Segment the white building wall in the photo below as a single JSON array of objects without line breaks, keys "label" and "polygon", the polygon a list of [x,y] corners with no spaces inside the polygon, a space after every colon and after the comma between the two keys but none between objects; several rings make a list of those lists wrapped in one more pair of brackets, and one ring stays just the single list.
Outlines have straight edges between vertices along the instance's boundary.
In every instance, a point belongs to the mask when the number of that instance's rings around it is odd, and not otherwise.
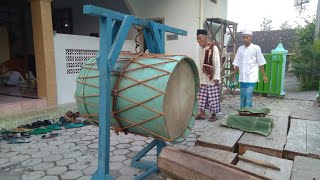
[{"label": "white building wall", "polygon": [[[60,34],[56,33],[54,36],[54,46],[55,60],[56,70],[57,90],[57,94],[58,104],[63,104],[68,103],[75,102],[74,95],[76,88],[76,79],[78,75],[77,69],[81,69],[81,63],[84,63],[83,58],[95,56],[91,54],[99,50],[99,38],[94,37],[74,35]],[[127,39],[122,49],[124,51],[129,51],[134,52],[135,42]],[[75,58],[73,59],[67,58],[67,56]],[[70,63],[75,63],[71,65]],[[69,54],[74,53],[76,54]]]},{"label": "white building wall", "polygon": [[[174,40],[166,41],[165,45],[166,47],[165,49],[167,54],[181,54],[186,55],[194,59],[197,58],[198,50],[198,45],[196,39],[196,30],[199,28],[200,0],[158,0],[127,0],[126,2],[132,7],[128,8],[133,11],[132,14],[139,16],[143,18],[165,18],[165,23],[166,25],[182,29],[188,31],[188,36],[179,36],[178,40]],[[204,21],[206,17],[207,18],[227,18],[227,8],[228,0],[217,0],[217,4],[213,3],[209,0],[202,0],[203,4],[203,8],[202,12]]]}]

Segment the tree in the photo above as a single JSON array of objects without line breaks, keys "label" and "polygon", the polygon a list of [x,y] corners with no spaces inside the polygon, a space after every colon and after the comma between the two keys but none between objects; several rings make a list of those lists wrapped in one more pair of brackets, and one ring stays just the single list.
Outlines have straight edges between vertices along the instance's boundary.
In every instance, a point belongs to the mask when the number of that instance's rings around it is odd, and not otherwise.
[{"label": "tree", "polygon": [[[320,0],[318,0],[317,11],[316,19],[315,30],[315,39],[320,39]],[[320,88],[319,91],[320,93]]]},{"label": "tree", "polygon": [[264,19],[261,25],[260,24],[261,30],[262,31],[269,31],[273,29],[272,25],[271,27],[272,20],[264,18]]},{"label": "tree", "polygon": [[293,29],[292,25],[287,21],[286,21],[282,23],[279,28],[282,30]]},{"label": "tree", "polygon": [[294,0],[294,6],[298,9],[300,13],[305,10],[305,5],[309,3],[311,1],[309,0]]},{"label": "tree", "polygon": [[[315,25],[314,39],[317,40],[315,39],[320,39],[320,0],[318,0],[317,11]],[[294,0],[294,6],[298,9],[300,13],[305,10],[305,5],[309,3],[311,1],[309,0]]]},{"label": "tree", "polygon": [[[319,42],[320,36],[320,0],[318,0],[317,11],[315,23],[315,29],[313,37],[314,37],[314,41],[315,41]],[[299,3],[301,8],[300,11],[300,13],[302,9],[304,4],[310,3],[309,2],[309,0],[295,0],[295,6],[297,7],[296,5],[298,1],[298,5]],[[320,77],[319,79],[319,92],[317,97],[316,104],[318,104],[319,107],[320,105]]]},{"label": "tree", "polygon": [[307,90],[316,90],[319,88],[320,70],[320,40],[314,40],[315,25],[315,21],[308,23],[304,27],[297,29],[296,40],[295,54],[292,58],[293,66],[293,72],[297,77],[299,81],[300,86],[300,90],[306,91]]}]

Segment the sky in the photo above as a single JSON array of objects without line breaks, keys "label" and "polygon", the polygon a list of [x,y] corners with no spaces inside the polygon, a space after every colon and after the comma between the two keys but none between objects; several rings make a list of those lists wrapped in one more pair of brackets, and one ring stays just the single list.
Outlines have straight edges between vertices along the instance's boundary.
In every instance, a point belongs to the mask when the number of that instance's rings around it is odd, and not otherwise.
[{"label": "sky", "polygon": [[[288,21],[291,25],[296,26],[296,22],[302,25],[304,24],[303,19],[299,17],[299,12],[294,6],[294,0],[228,0],[228,20],[238,23],[238,31],[241,31],[245,28],[255,31],[260,30],[260,25],[263,21],[264,18],[271,19],[272,23],[273,30],[279,29],[279,27],[283,22]],[[315,17],[317,5],[318,0],[310,0],[310,3],[306,6],[306,10],[302,14],[303,17]]]}]

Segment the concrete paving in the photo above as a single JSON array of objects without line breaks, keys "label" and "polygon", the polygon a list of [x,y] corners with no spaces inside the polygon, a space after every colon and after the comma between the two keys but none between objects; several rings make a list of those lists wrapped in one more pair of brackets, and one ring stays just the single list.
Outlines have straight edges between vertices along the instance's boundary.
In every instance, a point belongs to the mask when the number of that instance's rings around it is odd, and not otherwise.
[{"label": "concrete paving", "polygon": [[298,100],[302,100],[315,101],[317,96],[319,92],[317,91],[302,91],[304,92],[299,91],[299,83],[297,79],[294,74],[288,73],[286,75],[284,86],[284,90],[286,93],[285,98],[287,99]]}]

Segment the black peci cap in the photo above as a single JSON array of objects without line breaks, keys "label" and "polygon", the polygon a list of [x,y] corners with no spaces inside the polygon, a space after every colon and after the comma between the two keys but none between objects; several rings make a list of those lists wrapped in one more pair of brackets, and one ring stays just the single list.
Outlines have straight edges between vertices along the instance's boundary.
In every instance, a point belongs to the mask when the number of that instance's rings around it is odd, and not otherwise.
[{"label": "black peci cap", "polygon": [[197,31],[197,35],[204,34],[202,35],[207,35],[207,31],[203,29],[198,29]]}]

